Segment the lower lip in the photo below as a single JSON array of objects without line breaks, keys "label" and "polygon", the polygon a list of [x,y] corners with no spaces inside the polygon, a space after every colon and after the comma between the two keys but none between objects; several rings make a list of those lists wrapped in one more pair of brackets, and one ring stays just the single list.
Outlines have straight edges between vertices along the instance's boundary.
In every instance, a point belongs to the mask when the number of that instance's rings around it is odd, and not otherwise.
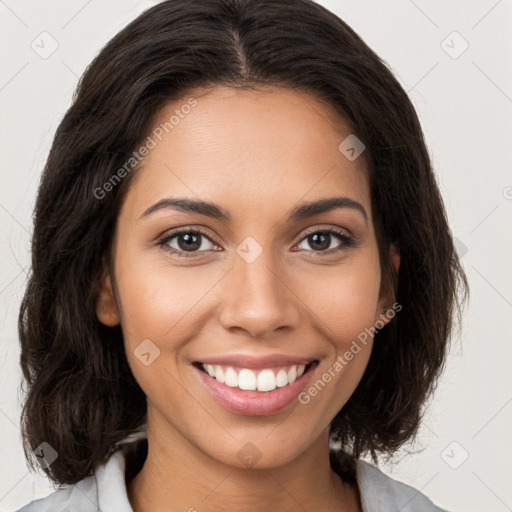
[{"label": "lower lip", "polygon": [[304,373],[291,384],[266,392],[250,391],[242,390],[237,387],[231,387],[221,383],[203,371],[195,367],[202,382],[221,406],[230,411],[238,414],[252,416],[262,416],[275,414],[285,409],[298,399],[299,395],[306,386],[312,373],[316,365],[312,364]]}]

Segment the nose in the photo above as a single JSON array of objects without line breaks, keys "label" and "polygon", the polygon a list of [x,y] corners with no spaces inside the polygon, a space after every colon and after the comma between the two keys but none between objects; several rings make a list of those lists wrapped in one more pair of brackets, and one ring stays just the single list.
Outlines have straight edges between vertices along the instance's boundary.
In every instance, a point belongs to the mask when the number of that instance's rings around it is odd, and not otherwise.
[{"label": "nose", "polygon": [[270,339],[276,330],[296,329],[300,319],[300,300],[293,289],[286,272],[276,266],[270,250],[264,250],[254,261],[248,262],[237,254],[234,259],[234,266],[224,280],[223,304],[220,316],[220,321],[224,328],[233,332],[238,331],[250,337],[262,339]]}]

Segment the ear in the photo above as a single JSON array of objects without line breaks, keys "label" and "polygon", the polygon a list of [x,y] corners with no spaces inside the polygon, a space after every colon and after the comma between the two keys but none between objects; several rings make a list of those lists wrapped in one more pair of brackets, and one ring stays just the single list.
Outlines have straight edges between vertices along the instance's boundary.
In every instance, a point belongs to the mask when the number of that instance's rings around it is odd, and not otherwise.
[{"label": "ear", "polygon": [[[384,284],[387,288],[379,301],[378,310],[376,313],[376,317],[375,322],[379,321],[379,324],[387,324],[395,315],[385,314],[391,310],[395,302],[394,292],[393,294],[390,289],[392,283],[388,282]],[[398,274],[400,263],[400,251],[394,243],[390,245],[389,256],[390,261],[397,275]]]},{"label": "ear", "polygon": [[98,283],[96,298],[96,314],[99,321],[105,325],[112,327],[120,323],[120,317],[113,290],[110,274],[105,268]]}]

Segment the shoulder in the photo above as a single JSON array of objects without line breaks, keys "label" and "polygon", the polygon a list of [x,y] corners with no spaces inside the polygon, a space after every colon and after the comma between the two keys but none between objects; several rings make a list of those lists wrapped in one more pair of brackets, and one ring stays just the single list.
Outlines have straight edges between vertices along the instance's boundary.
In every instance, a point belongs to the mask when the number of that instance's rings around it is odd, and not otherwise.
[{"label": "shoulder", "polygon": [[80,512],[98,511],[97,488],[95,478],[89,477],[73,485],[63,488],[57,490],[48,496],[32,501],[16,512],[67,512],[82,511]]},{"label": "shoulder", "polygon": [[356,470],[358,485],[360,490],[363,512],[396,512],[397,509],[403,512],[448,512],[437,506],[428,498],[418,490],[402,482],[396,480],[387,475],[377,467],[371,464],[361,460],[356,460]]},{"label": "shoulder", "polygon": [[77,483],[57,490],[45,498],[33,501],[15,512],[98,512],[98,510],[105,512],[133,512],[129,502],[125,479],[126,457],[147,450],[146,433],[142,431],[131,435],[119,443],[119,449],[113,453],[107,462],[97,467],[95,472],[92,476],[85,478]]}]

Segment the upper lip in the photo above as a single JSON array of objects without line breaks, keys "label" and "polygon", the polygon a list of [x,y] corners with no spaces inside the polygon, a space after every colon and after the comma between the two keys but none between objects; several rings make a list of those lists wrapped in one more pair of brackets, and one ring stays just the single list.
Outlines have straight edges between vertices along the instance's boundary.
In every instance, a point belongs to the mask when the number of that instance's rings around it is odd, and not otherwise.
[{"label": "upper lip", "polygon": [[235,354],[231,355],[225,355],[202,358],[199,362],[205,364],[218,365],[233,366],[256,369],[276,367],[281,366],[306,365],[314,361],[314,358],[281,354],[275,354],[263,356],[256,356],[240,354]]}]

